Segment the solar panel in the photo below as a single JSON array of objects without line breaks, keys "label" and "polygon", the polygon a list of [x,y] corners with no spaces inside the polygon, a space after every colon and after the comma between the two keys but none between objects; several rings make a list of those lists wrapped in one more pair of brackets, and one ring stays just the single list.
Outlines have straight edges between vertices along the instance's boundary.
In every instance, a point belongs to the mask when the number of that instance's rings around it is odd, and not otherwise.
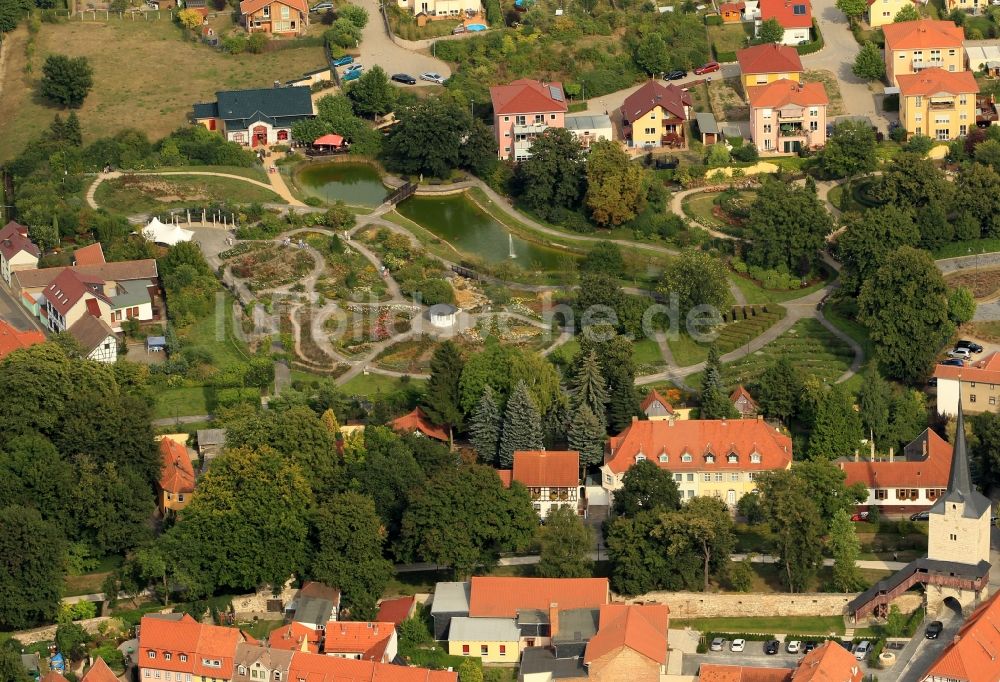
[{"label": "solar panel", "polygon": [[564,100],[562,89],[556,86],[550,85],[548,87],[550,95],[553,100],[563,102]]}]

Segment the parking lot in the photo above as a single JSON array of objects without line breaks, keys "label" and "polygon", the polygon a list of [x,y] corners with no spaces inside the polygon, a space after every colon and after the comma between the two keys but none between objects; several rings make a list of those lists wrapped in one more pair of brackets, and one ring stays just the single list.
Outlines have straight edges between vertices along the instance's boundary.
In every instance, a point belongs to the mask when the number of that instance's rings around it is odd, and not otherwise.
[{"label": "parking lot", "polygon": [[[734,652],[730,650],[731,641],[727,640],[724,646],[724,651],[710,652],[703,654],[685,655],[682,675],[697,675],[700,667],[703,663],[727,665],[779,668],[795,668],[803,657],[804,653],[791,654],[786,651],[785,643],[782,641],[778,654],[768,655],[764,652],[765,641],[747,641],[743,652]],[[871,670],[865,665],[866,672]]]}]

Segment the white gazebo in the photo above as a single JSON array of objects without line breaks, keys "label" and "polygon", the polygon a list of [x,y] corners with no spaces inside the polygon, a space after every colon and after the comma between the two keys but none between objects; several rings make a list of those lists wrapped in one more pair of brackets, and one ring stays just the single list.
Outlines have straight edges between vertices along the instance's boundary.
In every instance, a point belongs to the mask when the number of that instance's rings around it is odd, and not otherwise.
[{"label": "white gazebo", "polygon": [[432,325],[439,328],[449,328],[455,325],[459,309],[452,305],[446,303],[434,304],[429,309],[429,318]]},{"label": "white gazebo", "polygon": [[142,230],[142,234],[147,240],[166,245],[172,246],[180,242],[190,241],[194,235],[193,231],[184,229],[177,225],[169,224],[163,224],[154,216],[147,226]]}]

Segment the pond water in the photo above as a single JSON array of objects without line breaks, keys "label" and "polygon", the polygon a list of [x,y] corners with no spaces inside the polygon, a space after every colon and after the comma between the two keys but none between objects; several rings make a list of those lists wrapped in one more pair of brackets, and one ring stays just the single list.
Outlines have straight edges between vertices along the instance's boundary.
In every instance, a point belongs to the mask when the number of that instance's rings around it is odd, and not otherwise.
[{"label": "pond water", "polygon": [[[412,197],[400,203],[397,207],[398,212],[448,242],[460,251],[480,258],[489,263],[512,262],[525,269],[564,270],[571,267],[573,256],[564,251],[539,245],[510,234],[504,226],[482,210],[463,194],[442,197]],[[512,259],[510,255],[511,247],[516,257]]]},{"label": "pond water", "polygon": [[388,189],[383,184],[378,170],[372,165],[361,163],[322,163],[307,166],[298,172],[297,177],[298,184],[307,193],[329,201],[341,200],[350,205],[374,208],[381,204],[389,193]]}]

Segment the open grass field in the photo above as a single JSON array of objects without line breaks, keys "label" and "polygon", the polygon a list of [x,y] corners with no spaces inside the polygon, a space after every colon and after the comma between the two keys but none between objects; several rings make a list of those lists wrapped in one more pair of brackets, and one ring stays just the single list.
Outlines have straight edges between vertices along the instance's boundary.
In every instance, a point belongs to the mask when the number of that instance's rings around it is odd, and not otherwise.
[{"label": "open grass field", "polygon": [[772,290],[761,287],[755,280],[733,273],[730,276],[731,281],[740,289],[749,304],[776,303],[782,303],[806,296],[825,286],[829,280],[829,271],[824,271],[826,276],[807,287],[784,290]]},{"label": "open grass field", "polygon": [[714,47],[717,52],[734,52],[747,46],[751,37],[752,39],[753,23],[737,23],[707,27],[709,41]]},{"label": "open grass field", "polygon": [[967,256],[978,254],[995,252],[1000,251],[1000,238],[984,238],[984,239],[965,241],[959,241],[946,244],[933,252],[934,258],[939,259]]},{"label": "open grass field", "polygon": [[164,419],[185,416],[208,414],[208,399],[205,386],[167,388],[156,391],[153,413],[154,419]]},{"label": "open grass field", "polygon": [[25,73],[27,31],[23,27],[9,34],[0,112],[5,134],[0,139],[0,162],[16,157],[25,143],[47,128],[58,108],[36,97],[36,86],[46,56],[53,53],[88,57],[94,72],[94,87],[79,112],[85,143],[130,127],[140,129],[154,140],[185,124],[193,103],[212,100],[218,90],[271,86],[275,80],[287,80],[324,64],[323,47],[315,46],[280,50],[263,54],[227,55],[208,46],[183,40],[180,30],[167,19],[146,22],[114,19],[106,21],[41,25],[30,73]]},{"label": "open grass field", "polygon": [[994,343],[1000,343],[1000,321],[984,321],[980,322],[974,322],[969,325],[971,334],[986,341]]},{"label": "open grass field", "polygon": [[[399,389],[403,384],[402,378],[373,374],[366,376],[359,374],[351,379],[341,386],[341,390],[348,395],[373,396],[378,393],[387,394]],[[409,383],[423,383],[423,380],[410,378]]]},{"label": "open grass field", "polygon": [[271,190],[238,180],[221,177],[188,175],[168,176],[146,175],[129,175],[108,180],[99,185],[95,193],[95,200],[101,207],[113,212],[128,214],[151,212],[176,206],[189,206],[193,203],[209,203],[229,201],[239,203],[285,203],[281,197]]},{"label": "open grass field", "polygon": [[[770,305],[766,312],[758,308],[756,315],[722,326],[715,343],[720,353],[724,354],[737,349],[762,333],[786,315],[785,309],[776,305]],[[694,340],[686,334],[680,334],[667,340],[679,366],[684,367],[704,361],[707,357],[709,346]]]}]

